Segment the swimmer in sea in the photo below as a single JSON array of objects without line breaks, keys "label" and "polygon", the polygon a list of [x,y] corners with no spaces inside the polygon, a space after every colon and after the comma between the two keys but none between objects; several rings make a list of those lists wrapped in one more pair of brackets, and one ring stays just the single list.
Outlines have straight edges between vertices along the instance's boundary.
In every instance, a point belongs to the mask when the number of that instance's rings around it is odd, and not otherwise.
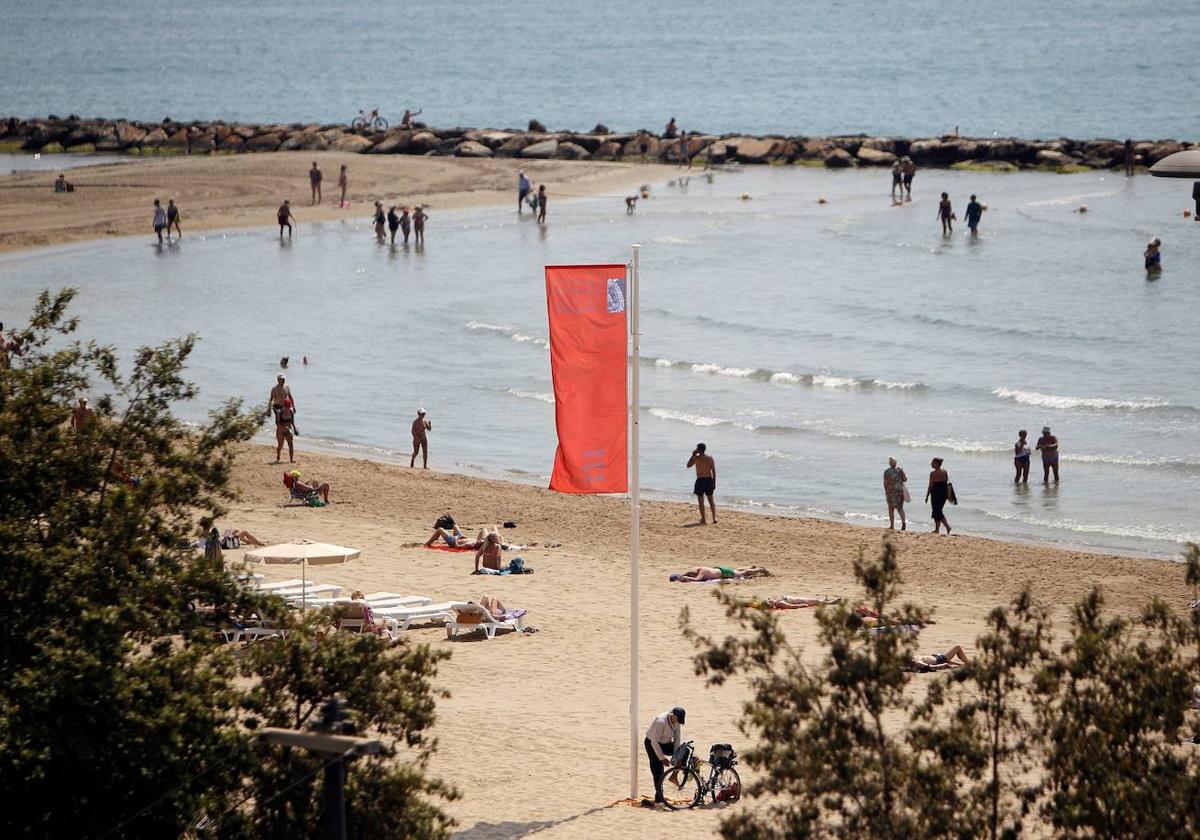
[{"label": "swimmer in sea", "polygon": [[953,212],[951,203],[946,192],[943,192],[938,207],[938,217],[941,221],[943,237],[948,236],[952,234],[952,220],[955,218]]}]

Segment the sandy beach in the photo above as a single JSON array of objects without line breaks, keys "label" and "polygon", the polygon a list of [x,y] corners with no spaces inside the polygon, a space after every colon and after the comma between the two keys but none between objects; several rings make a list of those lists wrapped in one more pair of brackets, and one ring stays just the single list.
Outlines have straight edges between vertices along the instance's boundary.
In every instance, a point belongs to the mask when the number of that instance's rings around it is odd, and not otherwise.
[{"label": "sandy beach", "polygon": [[[289,197],[299,224],[371,215],[374,200],[444,209],[499,204],[515,200],[516,172],[524,168],[535,184],[546,182],[552,200],[613,192],[615,200],[672,168],[663,166],[561,161],[438,158],[322,152],[280,152],[264,154],[166,157],[69,170],[68,179],[77,188],[72,193],[53,192],[55,173],[42,171],[0,175],[0,252],[111,236],[152,235],[153,200],[174,198],[180,208],[184,237],[190,231],[272,225],[281,200]],[[323,203],[312,207],[307,171],[315,159],[323,173]],[[348,166],[348,208],[338,209],[337,174],[341,165]]]},{"label": "sandy beach", "polygon": [[[628,792],[628,680],[629,604],[628,502],[620,498],[562,495],[534,487],[299,451],[297,469],[332,485],[331,506],[319,509],[281,506],[287,500],[273,450],[255,445],[241,455],[234,476],[242,494],[221,527],[241,527],[270,542],[308,538],[350,545],[363,550],[359,561],[309,570],[311,579],[366,591],[385,590],[428,595],[436,601],[492,595],[528,611],[527,622],[540,632],[448,642],[441,627],[413,629],[409,637],[451,650],[437,683],[452,695],[439,703],[434,772],[456,784],[463,798],[448,805],[460,838],[581,837],[603,838],[704,836],[715,833],[722,809],[670,814],[642,810],[622,801]],[[689,712],[684,734],[704,755],[712,742],[747,746],[736,725],[745,693],[736,683],[709,690],[692,673],[689,644],[679,635],[679,613],[687,605],[698,628],[719,635],[728,626],[710,585],[669,584],[668,573],[697,565],[765,565],[775,576],[736,585],[740,594],[751,595],[854,595],[850,561],[861,551],[875,552],[886,531],[820,520],[723,512],[718,526],[696,527],[693,507],[653,501],[642,506],[640,730],[659,712],[681,703]],[[933,611],[938,622],[922,632],[922,648],[935,652],[962,643],[970,654],[988,609],[1009,599],[1026,580],[1049,606],[1060,634],[1065,632],[1069,606],[1092,585],[1102,586],[1114,610],[1131,614],[1155,594],[1178,606],[1185,595],[1180,566],[1167,562],[1081,553],[960,536],[933,536],[918,506],[911,531],[891,535],[900,549],[907,598]],[[434,519],[448,511],[467,529],[514,519],[518,526],[505,536],[529,548],[514,552],[536,571],[528,576],[472,577],[473,555],[423,549]],[[790,636],[817,658],[812,611],[798,610],[779,614]],[[278,566],[259,569],[271,579],[296,577],[298,569]],[[642,794],[653,793],[645,763],[639,768]],[[434,440],[433,464],[446,457],[442,442]]]}]

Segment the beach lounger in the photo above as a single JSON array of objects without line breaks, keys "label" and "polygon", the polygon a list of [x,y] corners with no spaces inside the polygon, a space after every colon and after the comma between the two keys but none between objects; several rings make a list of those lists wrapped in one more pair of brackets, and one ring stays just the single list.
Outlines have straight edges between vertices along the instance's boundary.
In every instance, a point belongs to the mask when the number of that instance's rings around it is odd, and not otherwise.
[{"label": "beach lounger", "polygon": [[343,589],[341,586],[329,584],[314,584],[310,583],[305,586],[297,586],[289,589],[277,590],[270,593],[290,601],[306,600],[314,595],[318,596],[335,597],[339,596]]},{"label": "beach lounger", "polygon": [[372,598],[372,596],[368,596],[364,599],[354,599],[343,597],[310,598],[306,601],[310,608],[318,608],[364,602],[369,604],[374,609],[390,607],[414,607],[427,605],[433,602],[430,597],[417,595],[403,596],[392,593],[385,593],[387,597]]},{"label": "beach lounger", "polygon": [[436,604],[430,604],[417,607],[388,607],[371,610],[378,619],[389,618],[395,619],[400,625],[400,630],[407,630],[414,624],[449,621],[453,619],[453,611],[456,607],[465,606],[468,602],[444,602]]},{"label": "beach lounger", "polygon": [[461,632],[465,633],[483,630],[487,639],[494,638],[497,630],[504,629],[519,631],[524,629],[524,610],[510,610],[508,616],[502,619],[496,619],[482,606],[473,602],[454,607],[452,611],[454,617],[445,624],[448,639],[454,638]]},{"label": "beach lounger", "polygon": [[356,600],[349,604],[338,607],[338,613],[336,619],[337,630],[358,633],[371,633],[384,636],[390,640],[394,640],[403,629],[397,619],[376,616],[370,605],[360,600]]},{"label": "beach lounger", "polygon": [[303,585],[305,581],[301,579],[291,579],[289,580],[264,583],[262,582],[250,586],[251,589],[261,592],[274,592],[281,589],[288,589],[298,587]]}]

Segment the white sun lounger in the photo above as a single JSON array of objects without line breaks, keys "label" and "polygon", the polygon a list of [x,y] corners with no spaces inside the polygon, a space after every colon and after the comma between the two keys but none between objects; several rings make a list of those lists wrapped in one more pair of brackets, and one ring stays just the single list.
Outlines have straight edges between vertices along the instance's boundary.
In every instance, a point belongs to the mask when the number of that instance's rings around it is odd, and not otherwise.
[{"label": "white sun lounger", "polygon": [[383,619],[388,618],[395,619],[399,624],[401,630],[407,630],[414,624],[450,621],[453,616],[454,607],[464,606],[467,602],[443,602],[436,604],[431,604],[415,607],[396,607],[376,608],[372,605],[372,611],[376,618]]},{"label": "white sun lounger", "polygon": [[270,593],[290,601],[306,599],[310,597],[324,595],[328,597],[335,597],[339,596],[343,588],[337,585],[327,584],[314,584],[310,583],[306,585],[277,591]]},{"label": "white sun lounger", "polygon": [[287,589],[302,586],[305,580],[299,579],[290,579],[290,580],[271,582],[257,582],[249,587],[255,591],[264,592],[274,592],[281,589]]},{"label": "white sun lounger", "polygon": [[452,611],[454,617],[445,624],[448,639],[455,638],[459,632],[467,633],[483,629],[486,639],[494,638],[497,630],[504,629],[520,631],[524,629],[524,614],[510,619],[497,620],[482,606],[473,602],[454,607]]},{"label": "white sun lounger", "polygon": [[[394,593],[378,593],[370,595],[361,600],[371,605],[373,609],[391,607],[411,607],[427,605],[432,603],[432,599],[427,596],[414,595],[404,596]],[[354,599],[343,597],[328,597],[324,598],[310,598],[307,602],[310,607],[317,608],[355,603]]]}]

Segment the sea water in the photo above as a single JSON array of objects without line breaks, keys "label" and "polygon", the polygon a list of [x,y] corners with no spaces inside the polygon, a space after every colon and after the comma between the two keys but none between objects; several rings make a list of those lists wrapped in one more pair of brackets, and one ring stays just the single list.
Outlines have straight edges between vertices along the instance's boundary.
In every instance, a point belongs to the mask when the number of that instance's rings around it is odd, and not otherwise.
[{"label": "sea water", "polygon": [[[919,171],[912,203],[891,205],[888,172],[765,167],[692,175],[686,185],[657,183],[629,216],[621,194],[571,200],[555,191],[546,227],[508,206],[456,211],[431,210],[425,250],[376,245],[366,204],[352,207],[341,222],[299,225],[294,238],[280,240],[274,227],[187,236],[170,247],[157,247],[150,235],[0,256],[0,318],[20,323],[40,289],[77,285],[82,336],[117,346],[127,360],[135,347],[194,331],[202,337],[189,370],[202,398],[179,409],[193,421],[227,397],[263,406],[283,356],[298,405],[299,445],[406,462],[411,421],[418,406],[430,412],[432,467],[546,483],[556,447],[543,272],[545,264],[626,261],[633,242],[642,243],[642,479],[647,493],[686,500],[693,480],[684,465],[695,444],[704,441],[719,465],[718,503],[780,514],[810,514],[878,526],[887,524],[880,477],[893,455],[910,475],[912,528],[931,527],[924,495],[930,458],[943,457],[961,503],[947,512],[956,532],[1169,557],[1200,536],[1200,397],[1196,375],[1200,226],[1181,215],[1190,202],[1186,183],[1102,173],[1068,175]],[[1062,482],[1044,486],[1036,453],[1028,486],[1014,486],[1011,449],[1020,428],[1035,442],[1044,424],[1062,441]],[[949,191],[960,219],[971,191],[987,205],[978,239],[940,233],[936,194]],[[1148,281],[1141,252],[1154,235],[1163,238],[1163,274]]]},{"label": "sea water", "polygon": [[587,130],[599,121],[616,130],[661,129],[672,115],[689,131],[805,134],[850,133],[937,135],[959,129],[975,136],[1197,138],[1195,33],[1200,32],[1200,6],[1191,0],[1008,0],[1002,3],[942,3],[914,0],[862,4],[697,0],[681,4],[590,0],[366,3],[349,0],[296,0],[283,4],[222,0],[168,4],[146,0],[41,0],[32,4],[8,0],[0,29],[0,113],[27,116],[75,113],[105,117],[347,122],[362,108],[380,107],[395,123],[405,108],[422,108],[431,125],[519,126],[536,117],[552,128]]}]

